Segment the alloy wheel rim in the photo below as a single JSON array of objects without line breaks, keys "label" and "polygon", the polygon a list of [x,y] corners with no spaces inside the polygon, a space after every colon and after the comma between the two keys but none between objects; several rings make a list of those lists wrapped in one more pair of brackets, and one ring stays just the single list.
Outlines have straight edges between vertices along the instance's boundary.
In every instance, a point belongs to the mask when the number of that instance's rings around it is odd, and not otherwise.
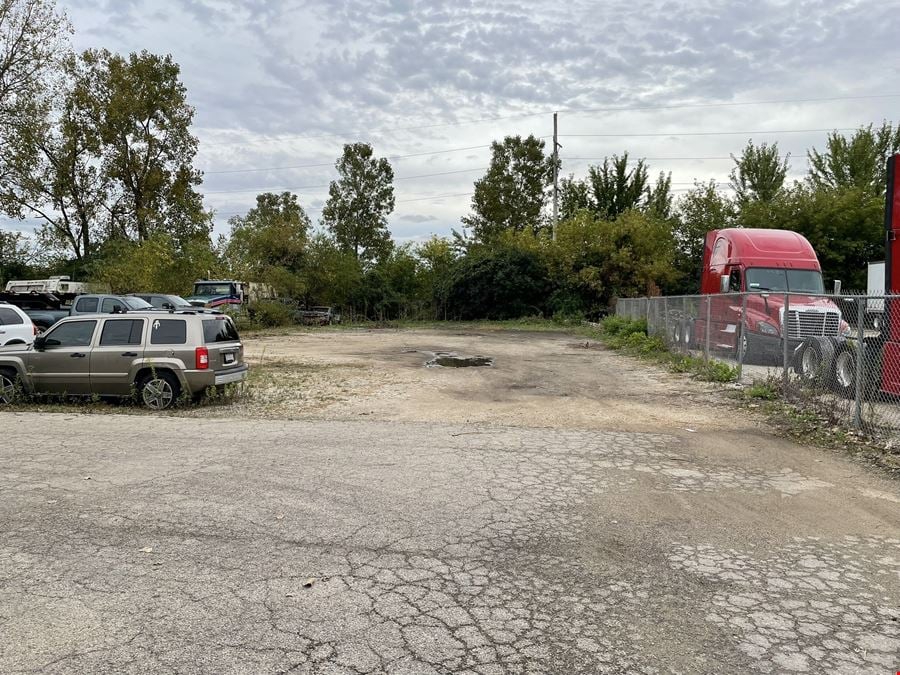
[{"label": "alloy wheel rim", "polygon": [[853,357],[847,352],[843,352],[838,358],[836,373],[838,383],[843,387],[848,387],[852,385],[853,381]]},{"label": "alloy wheel rim", "polygon": [[819,366],[818,361],[819,361],[818,356],[812,349],[806,349],[802,355],[802,375],[806,377],[812,377]]},{"label": "alloy wheel rim", "polygon": [[8,404],[12,402],[15,394],[15,386],[11,379],[4,376],[0,376],[0,404]]},{"label": "alloy wheel rim", "polygon": [[170,404],[174,396],[171,384],[166,380],[159,378],[147,382],[143,389],[142,397],[145,404],[149,407],[155,409],[164,409]]}]

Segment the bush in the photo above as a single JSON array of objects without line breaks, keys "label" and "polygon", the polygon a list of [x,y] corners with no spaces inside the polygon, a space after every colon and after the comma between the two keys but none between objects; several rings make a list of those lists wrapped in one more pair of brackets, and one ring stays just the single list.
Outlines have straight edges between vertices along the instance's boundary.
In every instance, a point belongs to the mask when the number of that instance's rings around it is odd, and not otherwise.
[{"label": "bush", "polygon": [[251,305],[248,309],[253,323],[260,327],[277,327],[290,325],[294,323],[294,308],[278,302],[261,301]]}]

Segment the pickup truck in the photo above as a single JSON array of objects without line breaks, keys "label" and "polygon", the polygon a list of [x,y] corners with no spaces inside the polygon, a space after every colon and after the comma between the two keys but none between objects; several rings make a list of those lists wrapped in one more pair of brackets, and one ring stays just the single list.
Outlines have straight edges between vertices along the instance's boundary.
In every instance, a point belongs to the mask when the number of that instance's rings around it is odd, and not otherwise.
[{"label": "pickup truck", "polygon": [[295,320],[299,323],[310,325],[330,325],[336,323],[340,323],[341,318],[340,313],[334,310],[334,308],[327,306],[316,306],[309,308],[301,307],[295,314]]},{"label": "pickup truck", "polygon": [[64,317],[88,314],[104,314],[153,309],[152,305],[139,298],[104,294],[88,294],[77,296],[71,306],[65,306],[54,294],[44,293],[1,293],[0,299],[19,307],[26,313],[40,330],[46,330]]}]

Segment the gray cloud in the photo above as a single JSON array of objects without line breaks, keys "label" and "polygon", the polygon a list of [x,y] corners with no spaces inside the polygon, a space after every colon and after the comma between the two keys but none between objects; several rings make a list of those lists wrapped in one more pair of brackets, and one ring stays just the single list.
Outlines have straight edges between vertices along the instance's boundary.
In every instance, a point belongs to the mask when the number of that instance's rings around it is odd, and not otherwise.
[{"label": "gray cloud", "polygon": [[[64,3],[76,29],[75,46],[170,52],[179,63],[196,113],[195,126],[202,145],[198,165],[209,171],[324,163],[323,167],[301,170],[206,175],[207,192],[247,189],[246,193],[207,194],[207,203],[225,212],[252,205],[255,190],[326,184],[333,176],[332,164],[345,142],[368,139],[383,156],[482,145],[510,133],[550,134],[550,111],[704,101],[758,100],[894,92],[900,53],[894,35],[895,7],[875,0],[732,3],[724,0],[609,0],[571,0],[562,7],[548,0],[487,2],[437,0],[71,0]],[[597,133],[851,127],[892,116],[896,99],[844,103],[561,115],[562,133]],[[477,172],[397,182],[396,235],[407,238],[450,230],[468,210],[469,197],[446,199],[439,195],[469,193]],[[569,157],[599,157],[628,149],[635,156],[721,157],[740,150],[746,137],[674,137],[668,138],[563,138],[564,170],[583,174],[588,162]],[[395,160],[397,176],[460,170],[488,164],[487,149]],[[654,170],[672,170],[675,182],[726,176],[728,161],[650,162]],[[794,152],[794,171],[803,172],[805,147],[823,142],[823,134],[765,137]],[[302,202],[318,212],[326,189],[298,190]],[[463,125],[471,120],[544,111],[548,114]]]}]

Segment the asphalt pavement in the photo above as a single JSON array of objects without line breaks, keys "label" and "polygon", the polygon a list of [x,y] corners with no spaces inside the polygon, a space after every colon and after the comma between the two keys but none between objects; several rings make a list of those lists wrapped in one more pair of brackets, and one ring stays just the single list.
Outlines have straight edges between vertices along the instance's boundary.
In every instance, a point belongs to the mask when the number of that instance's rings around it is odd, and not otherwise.
[{"label": "asphalt pavement", "polygon": [[55,673],[669,673],[891,673],[900,670],[900,491],[895,483],[841,457],[791,444],[755,431],[648,433],[361,421],[197,420],[143,416],[5,413],[0,414],[0,671]]}]

